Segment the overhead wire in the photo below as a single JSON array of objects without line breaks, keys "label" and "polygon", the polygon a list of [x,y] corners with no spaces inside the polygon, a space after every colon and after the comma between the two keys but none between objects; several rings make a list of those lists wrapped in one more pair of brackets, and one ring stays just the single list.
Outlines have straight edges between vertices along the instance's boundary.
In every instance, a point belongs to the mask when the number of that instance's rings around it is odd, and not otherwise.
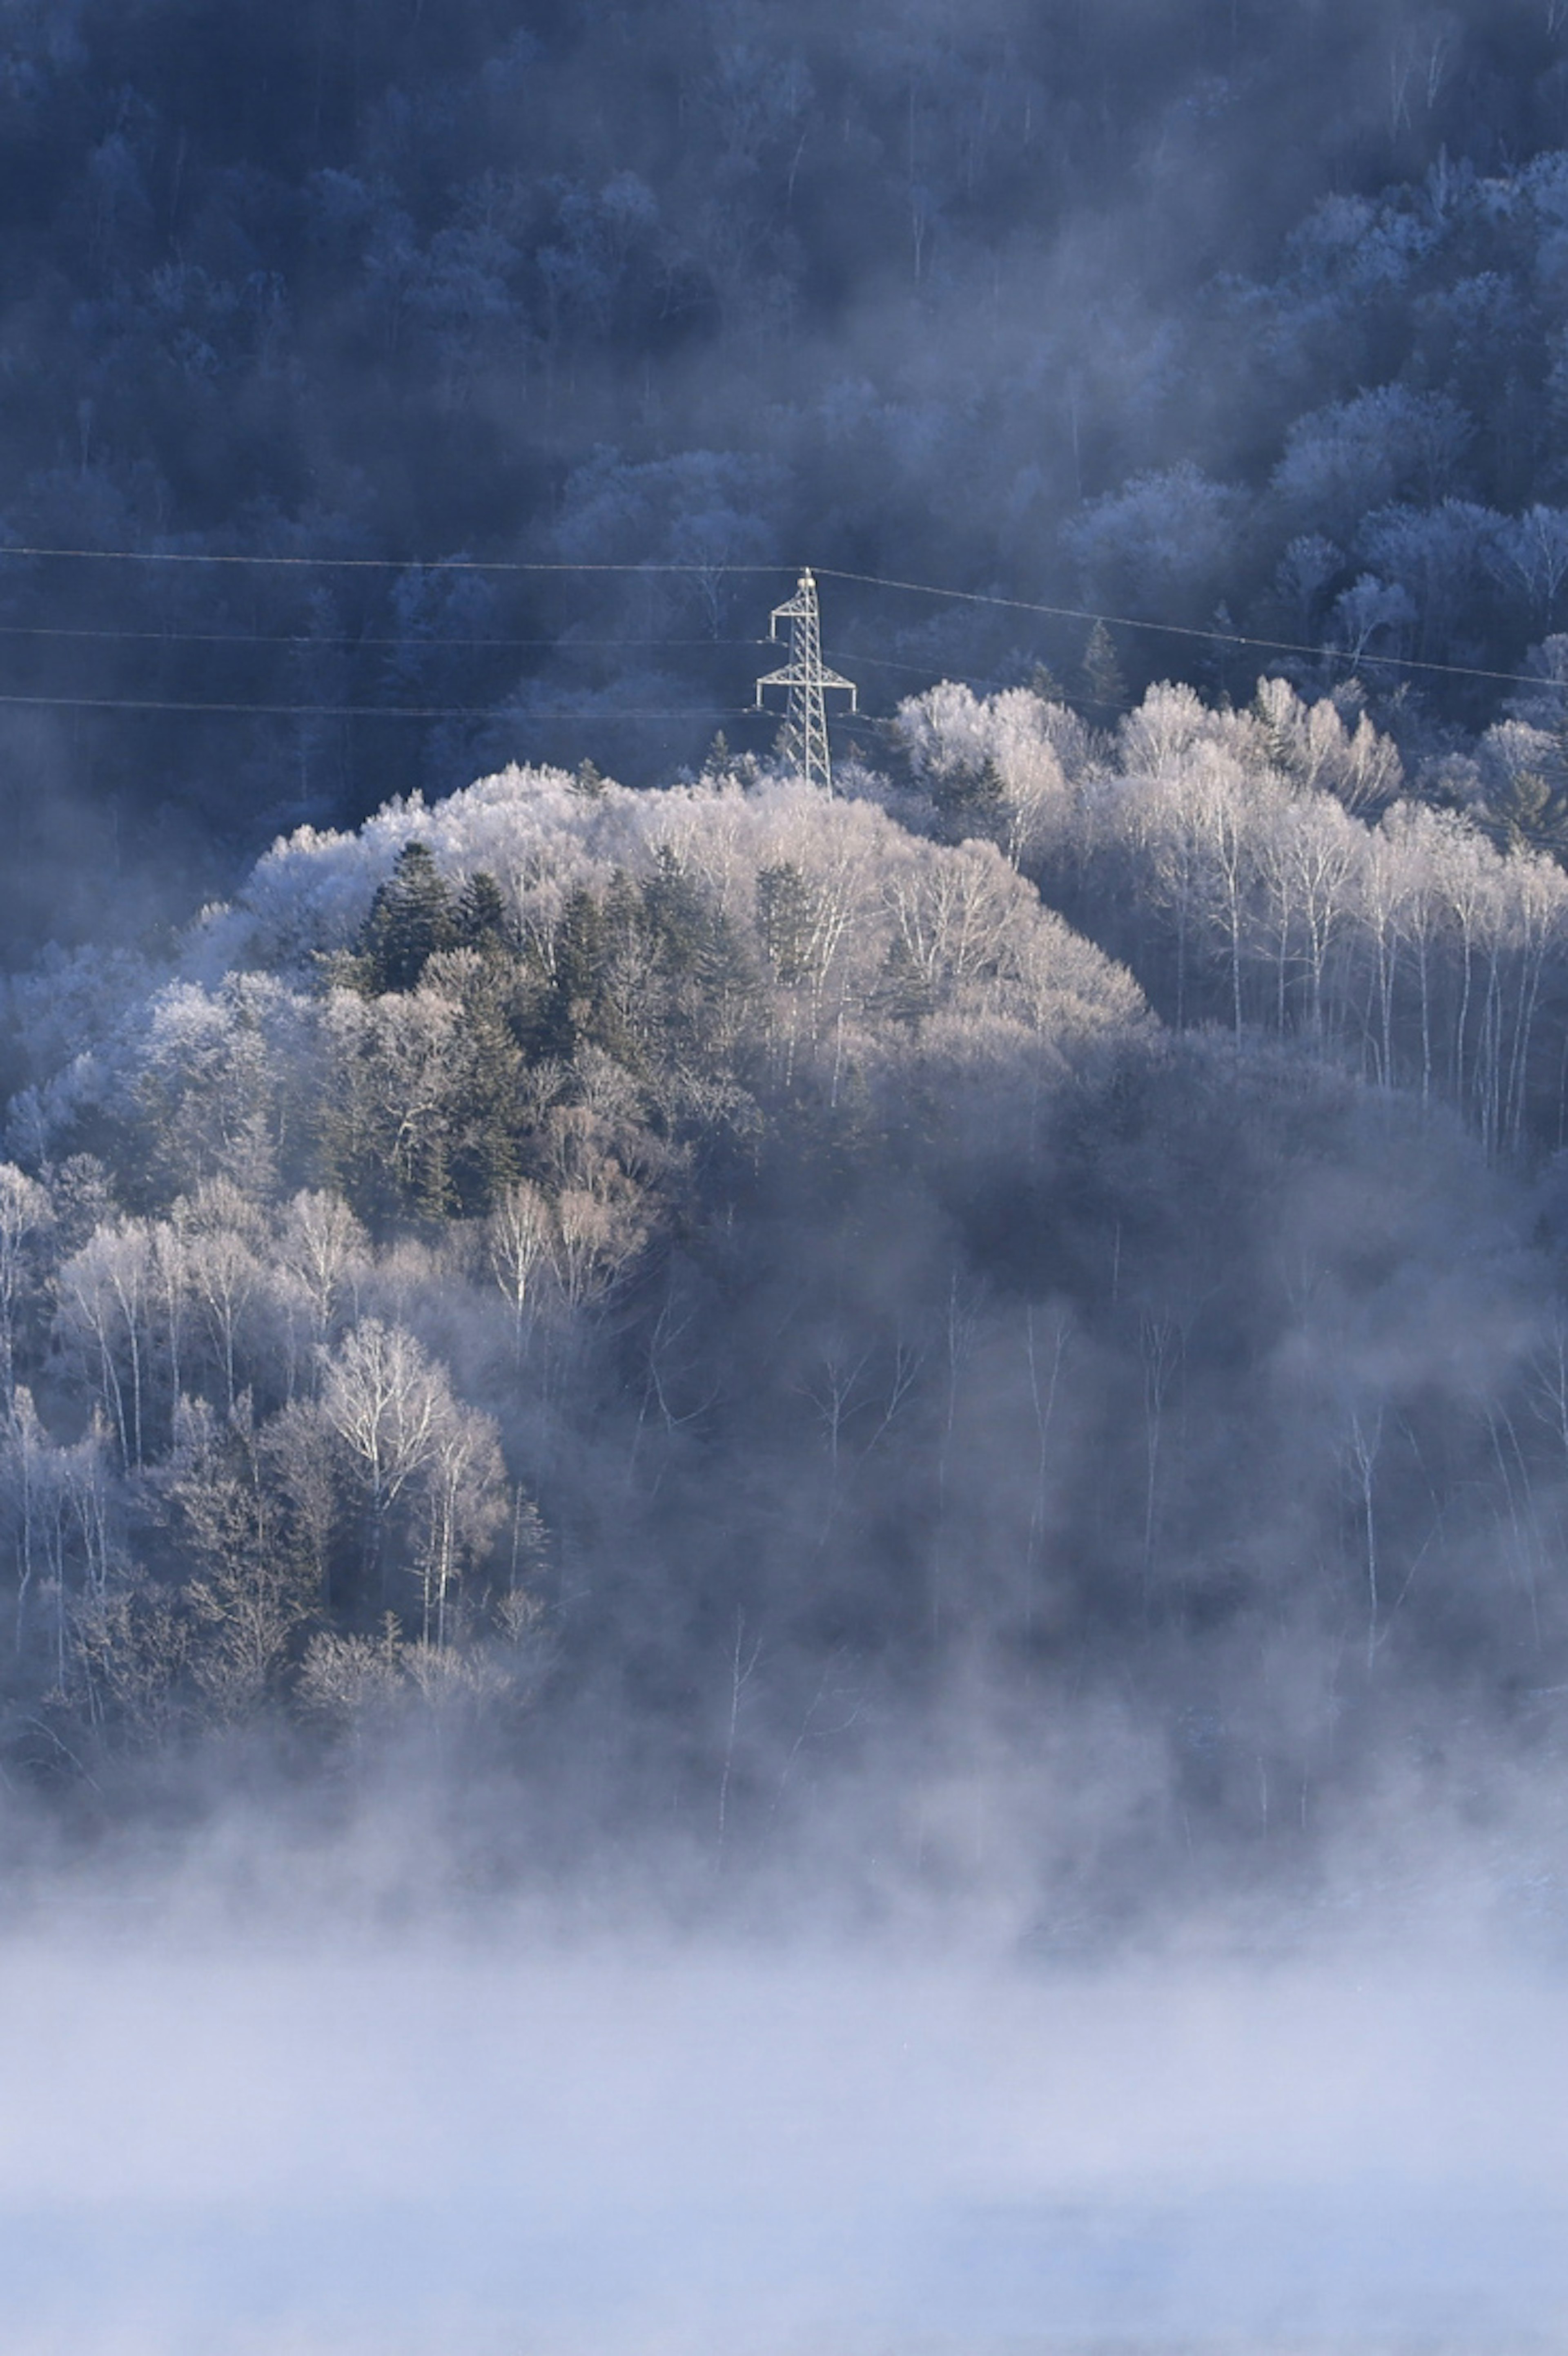
[{"label": "overhead wire", "polygon": [[[894,670],[930,680],[932,674],[931,665],[912,663],[866,652],[846,653],[836,651],[824,657],[834,665],[846,664],[859,670],[868,666]],[[964,684],[999,691],[1019,684],[1018,680],[965,673]]]},{"label": "overhead wire", "polygon": [[413,573],[485,572],[516,574],[601,573],[665,573],[703,577],[777,574],[795,569],[782,564],[750,564],[663,562],[475,559],[467,557],[421,558],[176,550],[89,549],[0,543],[0,558],[41,561],[99,561],[134,563],[209,564],[222,566],[398,571]]},{"label": "overhead wire", "polygon": [[672,637],[434,637],[411,633],[400,636],[344,633],[207,631],[0,623],[0,636],[155,644],[196,644],[216,646],[282,646],[304,651],[330,648],[549,648],[561,653],[584,648],[749,647],[768,642],[752,638]]},{"label": "overhead wire", "polygon": [[1539,689],[1551,683],[1534,676],[1413,658],[1339,648],[1320,643],[1285,641],[1211,626],[1182,625],[1052,605],[822,566],[814,567],[816,577],[932,596],[950,601],[1193,640],[1211,646],[1226,645],[1265,651],[1349,661],[1355,665],[1372,664]]},{"label": "overhead wire", "polygon": [[602,723],[731,720],[755,715],[750,705],[725,709],[658,711],[612,709],[601,711],[542,711],[521,705],[457,706],[268,703],[239,701],[185,701],[148,698],[89,697],[0,692],[0,706],[99,710],[138,712],[180,712],[282,717],[459,719],[489,719],[514,724],[569,723],[587,726]]},{"label": "overhead wire", "polygon": [[[817,578],[979,607],[1278,655],[1541,690],[1552,684],[1536,675],[1267,637],[1221,626],[1182,624],[1015,597],[832,566],[812,567]],[[453,572],[529,575],[666,575],[705,578],[778,576],[795,569],[783,564],[707,564],[687,562],[373,557],[177,550],[94,549],[0,543],[0,559],[265,568],[435,573]],[[80,634],[185,643],[282,643],[299,647],[410,643],[406,640],[160,631],[116,633],[104,630]],[[617,645],[739,647],[757,640],[669,639],[587,640],[457,638],[414,641],[419,644],[612,648]],[[62,706],[89,702],[121,709],[327,712],[331,707],[191,704],[140,700],[12,696],[4,701]],[[389,707],[418,717],[471,716],[467,708]],[[895,664],[891,658],[862,656],[857,659],[919,672],[924,666]],[[376,717],[373,707],[351,706],[344,712]],[[36,635],[76,635],[38,626]]]}]

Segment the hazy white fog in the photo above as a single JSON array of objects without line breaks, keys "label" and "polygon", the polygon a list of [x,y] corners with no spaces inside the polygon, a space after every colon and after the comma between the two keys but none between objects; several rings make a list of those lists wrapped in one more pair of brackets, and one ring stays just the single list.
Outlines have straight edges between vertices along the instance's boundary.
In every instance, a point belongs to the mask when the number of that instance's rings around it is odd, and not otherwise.
[{"label": "hazy white fog", "polygon": [[518,1924],[464,1942],[421,1933],[324,1941],[115,1929],[101,1918],[14,1932],[0,1951],[0,2342],[16,2356],[357,2351],[479,2356],[633,2350],[708,2356],[1136,2345],[1562,2348],[1568,2334],[1568,2037],[1558,1980],[1493,1960],[1397,1954],[1280,1967],[1175,1957],[1070,1976],[882,1952],[565,1939]]}]

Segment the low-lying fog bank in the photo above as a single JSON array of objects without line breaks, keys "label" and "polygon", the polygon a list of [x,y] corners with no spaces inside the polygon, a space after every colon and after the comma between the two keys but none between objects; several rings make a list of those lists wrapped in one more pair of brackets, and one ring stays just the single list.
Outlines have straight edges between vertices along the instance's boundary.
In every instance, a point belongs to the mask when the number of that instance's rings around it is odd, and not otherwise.
[{"label": "low-lying fog bank", "polygon": [[1434,1935],[1260,1964],[1189,1939],[1100,1966],[1046,1967],[934,1942],[585,1931],[516,1912],[459,1934],[428,1921],[339,1932],[201,1917],[184,1903],[77,1907],[37,1899],[0,1942],[0,2340],[18,2356],[881,2356],[1098,2347],[1269,2351],[1561,2348],[1568,2320],[1568,2070],[1560,1969]]}]

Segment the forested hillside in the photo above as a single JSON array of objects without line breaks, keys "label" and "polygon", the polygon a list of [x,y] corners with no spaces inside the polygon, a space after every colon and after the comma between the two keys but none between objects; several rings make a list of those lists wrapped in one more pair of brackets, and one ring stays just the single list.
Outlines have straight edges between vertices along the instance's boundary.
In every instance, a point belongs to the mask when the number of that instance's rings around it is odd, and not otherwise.
[{"label": "forested hillside", "polygon": [[[1207,1854],[1299,1859],[1369,1778],[1416,1760],[1438,1787],[1477,1742],[1551,1743],[1568,1644],[1561,1569],[1568,1493],[1568,1327],[1557,1298],[1568,1202],[1559,1173],[1568,1052],[1568,886],[1552,860],[1408,798],[1388,741],[1273,681],[1245,712],[1159,686],[1108,736],[1038,694],[938,688],[901,708],[898,778],[851,769],[834,799],[751,764],[643,792],[581,772],[507,769],[440,802],[389,804],[356,833],[296,832],[154,965],[91,950],[57,956],[10,990],[11,1033],[36,1076],[13,1099],[3,1181],[6,1762],[12,1775],[110,1812],[233,1746],[333,1789],[413,1739],[520,1781],[528,1844],[642,1826],[711,1858],[755,1858],[856,1795],[892,1873],[965,1869],[976,1780],[1007,1785],[1008,1819],[1090,1908]],[[1089,1848],[1073,1833],[1069,1791],[1095,1811]]]},{"label": "forested hillside", "polygon": [[5,2353],[1016,2356],[1027,2350],[1568,2350],[1568,2115],[1559,2062],[1568,1917],[1568,0],[0,0],[0,2336]]},{"label": "forested hillside", "polygon": [[[0,0],[0,1772],[72,1824],[98,1824],[264,1772],[315,1803],[392,1783],[415,1755],[473,1804],[475,1851],[566,1854],[592,1829],[645,1855],[764,1858],[829,1823],[881,1872],[933,1886],[1003,1835],[1092,1915],[1210,1859],[1294,1868],[1377,1788],[1467,1789],[1468,1764],[1554,1756],[1567,1682],[1568,789],[1568,15],[1559,0],[1265,6],[1261,0],[874,0],[852,10],[699,0],[651,9],[492,0]],[[821,582],[827,656],[860,691],[836,725],[837,793],[810,790],[752,699],[767,615],[806,562]]]},{"label": "forested hillside", "polygon": [[[769,9],[739,0],[658,7],[347,0],[7,0],[0,15],[0,217],[5,223],[0,543],[0,619],[4,808],[35,880],[4,903],[18,939],[103,929],[109,903],[126,935],[237,879],[282,824],[357,822],[395,791],[445,792],[511,760],[594,760],[636,785],[657,781],[746,703],[772,584],[801,562],[934,585],[938,597],[837,581],[828,628],[874,714],[935,677],[1026,684],[1041,662],[1097,723],[1169,676],[1244,700],[1265,659],[1234,635],[1284,642],[1279,660],[1313,694],[1358,675],[1412,763],[1466,754],[1563,616],[1564,19],[1556,0],[1275,7],[1258,0],[996,0]],[[1088,610],[1125,621],[1087,662]],[[957,591],[1084,614],[955,603]]]}]

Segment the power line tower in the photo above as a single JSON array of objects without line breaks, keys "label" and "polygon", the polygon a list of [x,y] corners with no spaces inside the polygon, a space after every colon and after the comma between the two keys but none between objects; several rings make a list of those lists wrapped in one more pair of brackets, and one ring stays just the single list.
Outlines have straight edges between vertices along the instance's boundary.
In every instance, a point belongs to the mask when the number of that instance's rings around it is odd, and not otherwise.
[{"label": "power line tower", "polygon": [[757,680],[756,709],[764,710],[763,689],[770,686],[785,686],[790,691],[779,747],[782,757],[796,765],[807,781],[830,794],[832,786],[825,690],[844,691],[849,695],[849,711],[856,711],[856,685],[824,666],[821,653],[819,612],[815,579],[809,569],[803,571],[794,597],[772,610],[769,637],[776,642],[781,619],[791,623],[789,663]]}]

